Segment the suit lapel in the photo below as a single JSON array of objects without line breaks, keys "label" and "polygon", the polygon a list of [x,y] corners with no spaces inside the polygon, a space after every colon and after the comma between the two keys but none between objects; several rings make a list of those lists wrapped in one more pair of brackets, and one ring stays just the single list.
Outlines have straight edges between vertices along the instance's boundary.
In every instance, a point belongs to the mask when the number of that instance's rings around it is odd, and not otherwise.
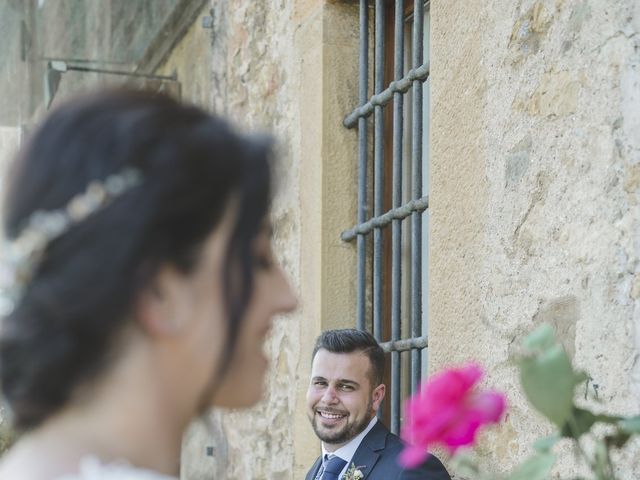
[{"label": "suit lapel", "polygon": [[367,479],[373,470],[380,456],[379,452],[385,448],[388,431],[382,423],[378,421],[371,430],[364,438],[355,453],[351,461],[363,474],[363,480]]},{"label": "suit lapel", "polygon": [[317,474],[318,471],[321,465],[321,457],[322,459],[321,455],[316,461],[308,472],[305,478],[305,480],[313,480]]}]

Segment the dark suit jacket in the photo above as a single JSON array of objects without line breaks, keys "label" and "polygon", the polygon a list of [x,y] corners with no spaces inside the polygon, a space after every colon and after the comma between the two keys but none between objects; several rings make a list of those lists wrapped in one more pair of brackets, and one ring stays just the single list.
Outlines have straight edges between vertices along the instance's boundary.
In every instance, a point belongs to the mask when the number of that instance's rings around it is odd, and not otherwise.
[{"label": "dark suit jacket", "polygon": [[[387,429],[379,420],[362,441],[349,464],[354,463],[356,467],[360,469],[364,476],[364,480],[450,480],[450,477],[442,463],[431,454],[428,459],[422,466],[412,470],[404,470],[397,462],[397,458],[403,448],[401,440]],[[305,480],[313,480],[321,465],[321,457],[319,457],[305,476]]]}]

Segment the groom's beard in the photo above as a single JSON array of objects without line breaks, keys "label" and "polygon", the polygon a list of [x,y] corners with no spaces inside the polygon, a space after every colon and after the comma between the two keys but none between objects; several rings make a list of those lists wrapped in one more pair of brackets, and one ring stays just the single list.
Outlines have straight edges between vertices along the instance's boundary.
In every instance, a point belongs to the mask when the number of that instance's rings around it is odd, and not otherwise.
[{"label": "groom's beard", "polygon": [[[314,411],[311,423],[315,433],[320,440],[327,444],[345,444],[363,431],[371,421],[371,417],[365,417],[360,422],[352,423],[347,422],[339,428],[333,429],[330,430],[318,425],[317,417]],[[372,412],[372,402],[370,401],[366,411]]]}]

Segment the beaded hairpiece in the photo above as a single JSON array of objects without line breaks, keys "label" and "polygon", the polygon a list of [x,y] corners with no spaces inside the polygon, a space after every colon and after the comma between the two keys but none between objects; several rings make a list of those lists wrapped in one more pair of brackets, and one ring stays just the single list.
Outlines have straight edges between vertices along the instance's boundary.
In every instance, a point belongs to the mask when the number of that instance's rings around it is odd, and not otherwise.
[{"label": "beaded hairpiece", "polygon": [[74,226],[106,207],[114,200],[141,182],[140,171],[126,167],[123,171],[109,176],[103,181],[92,181],[84,192],[76,195],[62,208],[49,211],[37,211],[31,214],[25,223],[25,227],[15,239],[3,241],[0,265],[0,314],[7,315],[14,309],[22,294],[38,267],[49,244],[67,232]]}]

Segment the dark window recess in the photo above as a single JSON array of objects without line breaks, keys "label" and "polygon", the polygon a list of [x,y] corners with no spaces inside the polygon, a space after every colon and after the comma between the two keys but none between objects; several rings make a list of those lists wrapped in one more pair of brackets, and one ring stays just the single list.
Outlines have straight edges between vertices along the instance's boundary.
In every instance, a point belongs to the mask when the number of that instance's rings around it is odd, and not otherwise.
[{"label": "dark window recess", "polygon": [[[399,431],[401,420],[401,402],[407,395],[416,391],[423,372],[426,368],[427,328],[428,324],[426,295],[427,279],[428,210],[429,48],[429,4],[420,0],[414,2],[375,0],[360,0],[359,105],[343,119],[345,128],[357,128],[359,145],[358,154],[358,204],[356,225],[342,233],[341,237],[344,242],[356,241],[357,248],[357,290],[356,327],[371,331],[389,355],[387,382],[389,389],[381,416],[385,417],[394,433]],[[370,31],[370,14],[374,17]]]}]

